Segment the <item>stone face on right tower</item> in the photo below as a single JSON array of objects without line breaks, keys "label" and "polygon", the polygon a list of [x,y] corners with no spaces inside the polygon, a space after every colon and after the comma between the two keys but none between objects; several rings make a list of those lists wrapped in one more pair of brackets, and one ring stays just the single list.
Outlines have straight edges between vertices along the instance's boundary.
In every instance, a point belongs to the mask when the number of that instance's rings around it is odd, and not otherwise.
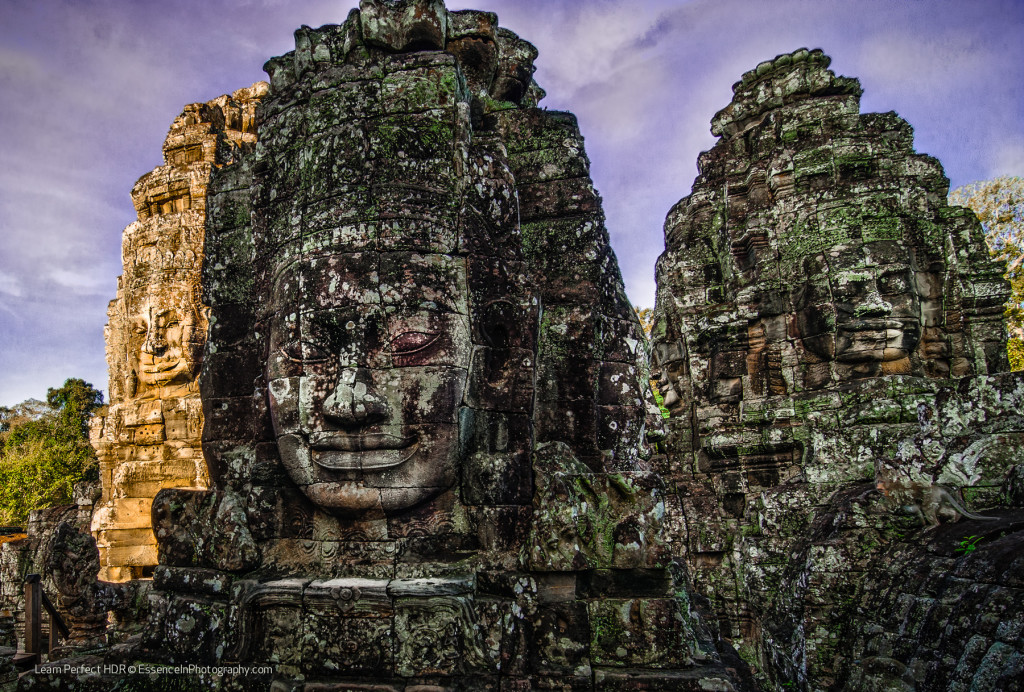
[{"label": "stone face on right tower", "polygon": [[[853,642],[865,642],[857,607],[866,602],[864,574],[886,589],[892,574],[876,572],[881,546],[906,539],[914,549],[931,540],[919,527],[887,512],[872,482],[877,476],[960,486],[972,507],[1007,503],[1003,478],[1022,459],[1021,378],[1007,372],[1003,307],[1008,287],[988,254],[979,223],[970,210],[947,205],[948,182],[937,159],[914,152],[911,126],[895,113],[861,114],[859,81],[834,75],[822,51],[802,49],[760,64],[733,87],[734,99],[711,120],[716,146],[700,155],[694,189],[669,212],[665,226],[666,251],[658,260],[651,371],[671,413],[660,470],[668,483],[668,533],[676,558],[688,564],[696,586],[711,598],[726,631],[775,681],[798,680],[816,689],[835,685],[854,658],[876,655],[865,645],[853,656]],[[940,568],[923,557],[922,570]],[[964,644],[945,639],[939,648]]]},{"label": "stone face on right tower", "polygon": [[937,159],[913,152],[912,128],[894,113],[860,114],[858,80],[834,76],[822,51],[802,50],[759,65],[734,86],[734,101],[714,117],[711,131],[722,138],[712,150],[701,155],[693,193],[674,207],[666,220],[666,253],[658,260],[659,343],[684,346],[684,353],[658,353],[664,364],[686,363],[691,373],[670,379],[672,388],[699,401],[718,404],[836,387],[851,380],[898,373],[932,378],[1006,371],[1002,305],[1007,293],[1000,269],[990,261],[978,224],[969,210],[946,205],[948,182]]}]

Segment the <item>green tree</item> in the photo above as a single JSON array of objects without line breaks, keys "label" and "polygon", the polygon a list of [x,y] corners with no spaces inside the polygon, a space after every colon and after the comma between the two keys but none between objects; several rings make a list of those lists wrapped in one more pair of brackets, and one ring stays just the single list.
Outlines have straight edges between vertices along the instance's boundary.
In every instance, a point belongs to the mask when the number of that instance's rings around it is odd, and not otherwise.
[{"label": "green tree", "polygon": [[81,379],[70,378],[61,387],[48,389],[46,404],[32,399],[12,407],[0,407],[0,524],[22,524],[31,510],[70,503],[74,485],[83,478],[96,477],[96,458],[88,439],[88,421],[93,412],[102,405],[102,393]]},{"label": "green tree", "polygon": [[31,427],[43,425],[39,422],[51,409],[47,403],[35,399],[29,399],[12,407],[0,407],[0,454],[7,439],[11,437],[12,430],[18,430],[18,435],[24,435]]},{"label": "green tree", "polygon": [[1010,282],[1011,294],[1006,304],[1006,316],[1009,335],[1007,347],[1011,366],[1014,370],[1024,370],[1024,178],[1017,176],[1001,176],[991,180],[972,183],[953,190],[949,195],[950,204],[969,207],[981,221],[991,255],[1006,265],[1005,277]]},{"label": "green tree", "polygon": [[103,405],[103,395],[101,391],[94,389],[91,384],[77,378],[69,378],[61,388],[49,388],[47,392],[47,404],[58,412],[65,424],[66,431],[72,432],[77,428],[81,436],[87,440],[88,434],[88,420],[94,411]]}]

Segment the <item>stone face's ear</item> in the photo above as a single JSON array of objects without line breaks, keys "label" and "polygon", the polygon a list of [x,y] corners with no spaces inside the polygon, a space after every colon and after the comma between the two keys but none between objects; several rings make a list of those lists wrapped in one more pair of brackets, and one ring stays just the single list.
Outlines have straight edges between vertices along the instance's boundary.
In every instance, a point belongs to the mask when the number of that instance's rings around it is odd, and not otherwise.
[{"label": "stone face's ear", "polygon": [[360,13],[364,40],[369,44],[400,52],[411,52],[421,50],[440,50],[444,48],[447,31],[447,11],[442,0],[360,0]]}]

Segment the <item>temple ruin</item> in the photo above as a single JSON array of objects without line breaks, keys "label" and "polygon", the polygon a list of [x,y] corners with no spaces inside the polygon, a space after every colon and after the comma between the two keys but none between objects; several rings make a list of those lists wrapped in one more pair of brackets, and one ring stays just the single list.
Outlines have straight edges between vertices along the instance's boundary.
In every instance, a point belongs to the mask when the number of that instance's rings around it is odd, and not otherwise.
[{"label": "temple ruin", "polygon": [[[666,250],[657,263],[658,294],[652,341],[653,376],[671,414],[658,467],[666,481],[670,547],[712,601],[726,636],[780,684],[788,679],[818,689],[838,685],[855,665],[863,604],[875,596],[864,584],[887,579],[871,569],[918,527],[886,505],[873,483],[880,479],[961,488],[966,507],[991,507],[1007,500],[1006,473],[1023,461],[1020,376],[1006,373],[1004,303],[1009,292],[1000,268],[990,260],[977,219],[970,210],[947,206],[948,181],[936,159],[914,152],[911,127],[894,113],[861,114],[859,81],[834,75],[823,52],[803,49],[760,64],[733,86],[734,99],[711,120],[718,143],[700,156],[694,189],[669,212],[665,226]],[[863,676],[860,683],[900,680],[908,661],[895,662],[892,678]],[[941,638],[929,646],[957,648]]]},{"label": "temple ruin", "polygon": [[[124,268],[107,331],[112,406],[93,431],[104,489],[91,521],[97,543],[65,522],[35,544],[74,628],[56,663],[8,679],[19,689],[357,690],[379,692],[462,690],[713,690],[1018,689],[1023,675],[1024,377],[1007,371],[1002,306],[1007,289],[971,211],[947,205],[948,183],[937,160],[914,151],[911,127],[894,113],[861,114],[858,80],[834,75],[822,51],[802,49],[763,62],[733,86],[734,99],[711,121],[717,144],[701,156],[694,188],[667,215],[652,337],[647,340],[625,292],[575,116],[539,106],[545,94],[533,78],[537,50],[484,11],[448,11],[441,0],[363,0],[342,24],[296,30],[295,50],[265,63],[269,81],[185,109],[164,144],[166,164],[140,179],[132,194],[140,219],[124,231]],[[4,545],[5,574],[17,568]]]}]

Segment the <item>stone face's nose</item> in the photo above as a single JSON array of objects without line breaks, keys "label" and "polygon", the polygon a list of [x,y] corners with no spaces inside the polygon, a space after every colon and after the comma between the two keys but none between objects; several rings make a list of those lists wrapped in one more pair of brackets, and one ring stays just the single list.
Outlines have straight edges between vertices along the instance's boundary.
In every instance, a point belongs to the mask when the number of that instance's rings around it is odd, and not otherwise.
[{"label": "stone face's nose", "polygon": [[167,343],[163,329],[151,324],[147,329],[145,340],[142,345],[142,351],[150,355],[157,356],[162,355],[167,348]]},{"label": "stone face's nose", "polygon": [[364,368],[343,368],[340,373],[337,384],[333,392],[328,396],[323,405],[323,414],[326,419],[337,425],[348,428],[369,425],[386,419],[389,413],[389,408],[385,398],[376,391],[368,371]]},{"label": "stone face's nose", "polygon": [[885,317],[891,314],[893,309],[891,304],[883,300],[878,291],[875,290],[870,292],[864,301],[855,308],[854,313],[857,318]]}]

